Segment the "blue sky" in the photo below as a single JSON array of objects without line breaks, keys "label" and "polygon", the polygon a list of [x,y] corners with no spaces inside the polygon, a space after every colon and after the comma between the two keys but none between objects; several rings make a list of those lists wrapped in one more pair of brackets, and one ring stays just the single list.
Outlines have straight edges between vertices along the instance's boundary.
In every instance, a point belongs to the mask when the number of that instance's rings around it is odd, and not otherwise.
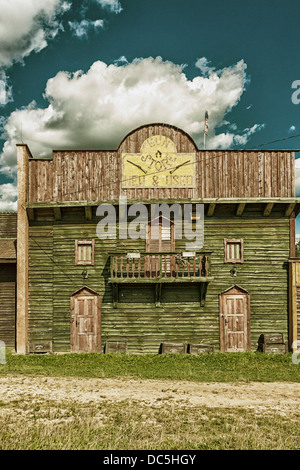
[{"label": "blue sky", "polygon": [[[53,148],[116,148],[127,132],[142,124],[161,121],[176,125],[192,135],[200,149],[202,144],[204,112],[208,109],[210,117],[207,144],[208,148],[255,148],[300,149],[300,137],[289,138],[300,133],[299,111],[300,105],[292,103],[292,83],[300,79],[299,45],[300,41],[300,3],[296,0],[212,0],[208,1],[196,0],[88,0],[0,0],[0,136],[0,210],[14,210],[16,197],[16,143],[22,140],[28,144],[34,156],[48,156]],[[300,195],[300,174],[296,181],[297,195]]]}]

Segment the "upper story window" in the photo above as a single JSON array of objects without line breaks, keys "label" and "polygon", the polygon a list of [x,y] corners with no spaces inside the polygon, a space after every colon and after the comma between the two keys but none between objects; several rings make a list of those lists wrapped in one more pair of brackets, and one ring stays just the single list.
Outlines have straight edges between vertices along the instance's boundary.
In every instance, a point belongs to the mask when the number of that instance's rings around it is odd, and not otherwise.
[{"label": "upper story window", "polygon": [[225,262],[230,263],[242,263],[244,262],[243,255],[243,239],[224,239],[225,258]]},{"label": "upper story window", "polygon": [[94,265],[94,240],[76,240],[75,243],[75,265]]},{"label": "upper story window", "polygon": [[146,242],[146,252],[171,252],[175,251],[175,240],[174,223],[168,219],[161,216],[153,220],[147,225]]}]

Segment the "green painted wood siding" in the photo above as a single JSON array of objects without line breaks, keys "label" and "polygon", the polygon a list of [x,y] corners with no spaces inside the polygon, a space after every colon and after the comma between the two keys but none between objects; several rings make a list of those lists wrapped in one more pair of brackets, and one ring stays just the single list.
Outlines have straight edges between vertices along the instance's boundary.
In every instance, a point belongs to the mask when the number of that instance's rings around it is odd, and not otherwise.
[{"label": "green painted wood siding", "polygon": [[[55,352],[70,351],[70,296],[84,285],[102,295],[102,346],[108,341],[128,341],[128,352],[147,352],[158,353],[161,342],[211,343],[219,350],[219,294],[236,283],[250,293],[251,319],[251,347],[256,350],[259,334],[269,332],[283,332],[287,342],[288,320],[288,273],[287,262],[289,255],[289,219],[282,216],[282,209],[274,210],[269,217],[262,217],[261,209],[256,208],[246,209],[242,217],[235,217],[232,208],[218,206],[214,217],[205,218],[205,239],[204,250],[212,252],[210,259],[212,281],[208,285],[205,306],[201,308],[197,296],[197,286],[180,285],[176,286],[162,286],[161,306],[156,308],[154,301],[154,286],[121,286],[119,308],[114,308],[112,301],[112,287],[107,281],[109,274],[109,253],[117,250],[127,252],[135,250],[145,251],[145,240],[99,240],[96,235],[96,219],[89,222],[80,219],[79,215],[57,221],[52,223],[39,220],[38,216],[31,222],[30,233],[29,296],[29,341],[53,340]],[[230,273],[233,264],[224,263],[224,238],[244,239],[244,264],[237,264],[237,275],[233,278]],[[80,240],[95,239],[95,266],[75,266],[75,239]],[[185,242],[176,240],[176,251],[185,251]],[[88,279],[83,279],[81,273],[85,267],[88,272]]]}]

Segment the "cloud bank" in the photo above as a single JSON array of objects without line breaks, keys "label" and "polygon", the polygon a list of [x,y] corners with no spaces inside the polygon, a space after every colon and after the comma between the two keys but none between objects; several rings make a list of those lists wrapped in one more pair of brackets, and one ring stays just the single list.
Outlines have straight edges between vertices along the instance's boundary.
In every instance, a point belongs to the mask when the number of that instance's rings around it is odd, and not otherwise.
[{"label": "cloud bank", "polygon": [[[256,123],[238,133],[237,126],[224,118],[239,102],[247,83],[246,64],[242,60],[235,64],[217,71],[202,60],[201,65],[205,67],[205,73],[200,69],[201,73],[190,81],[184,72],[184,66],[157,58],[134,59],[130,64],[124,57],[109,65],[101,61],[95,61],[87,72],[79,71],[74,73],[60,72],[54,77],[48,80],[44,96],[48,103],[48,107],[40,108],[33,102],[23,109],[14,111],[2,125],[5,142],[0,159],[2,173],[14,179],[16,178],[16,143],[20,142],[21,137],[36,158],[50,156],[52,149],[65,148],[98,148],[115,149],[128,132],[144,124],[156,122],[168,123],[181,128],[192,136],[201,149],[202,144],[205,110],[209,111],[209,132],[206,143],[208,148],[228,148],[234,145],[245,145],[251,135],[263,128]],[[227,126],[227,131],[217,134],[219,125]]]},{"label": "cloud bank", "polygon": [[9,67],[15,62],[20,62],[32,52],[38,52],[47,46],[47,40],[56,36],[58,32],[62,27],[57,18],[58,15],[68,10],[72,4],[62,0],[25,0],[16,0],[10,1],[1,0],[0,4],[1,8],[0,25],[0,41],[1,45],[0,54],[0,67]]},{"label": "cloud bank", "polygon": [[0,51],[0,105],[5,106],[12,98],[11,90],[8,84],[6,71],[16,62],[23,62],[24,58],[33,52],[38,53],[47,46],[49,39],[53,39],[58,34],[59,30],[63,30],[62,25],[57,18],[71,7],[71,3],[64,0],[11,0],[13,1],[0,0],[0,42],[1,46]]}]

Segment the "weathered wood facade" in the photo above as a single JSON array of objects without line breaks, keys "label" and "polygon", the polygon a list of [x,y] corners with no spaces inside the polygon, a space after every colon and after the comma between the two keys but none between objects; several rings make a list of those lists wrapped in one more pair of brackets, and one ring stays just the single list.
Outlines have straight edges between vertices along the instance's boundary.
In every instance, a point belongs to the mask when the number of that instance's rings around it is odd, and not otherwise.
[{"label": "weathered wood facade", "polygon": [[[294,192],[294,151],[198,150],[192,139],[184,131],[169,125],[155,124],[141,127],[125,137],[117,150],[53,151],[53,158],[49,160],[33,158],[25,145],[18,146],[20,183],[19,217],[18,237],[23,233],[18,252],[18,271],[22,280],[19,288],[17,351],[23,353],[34,350],[50,350],[55,352],[105,350],[105,345],[112,342],[125,343],[127,352],[158,353],[162,343],[207,344],[222,351],[256,349],[260,334],[280,331],[292,346],[289,283],[289,259],[294,256],[294,226],[300,203]],[[152,244],[147,238],[121,238],[121,200],[126,196],[127,208],[138,202],[150,210],[153,204],[192,204],[191,220],[196,228],[195,205],[204,205],[204,246],[187,254],[186,239],[169,236],[160,222],[161,242]],[[97,236],[98,206],[108,202],[116,208],[116,238],[101,239]],[[146,230],[151,216],[140,230]],[[82,338],[75,336],[80,329]]]},{"label": "weathered wood facade", "polygon": [[0,213],[0,341],[3,341],[8,348],[15,349],[16,314],[16,303],[15,299],[16,295],[16,249],[17,227],[17,213]]}]

